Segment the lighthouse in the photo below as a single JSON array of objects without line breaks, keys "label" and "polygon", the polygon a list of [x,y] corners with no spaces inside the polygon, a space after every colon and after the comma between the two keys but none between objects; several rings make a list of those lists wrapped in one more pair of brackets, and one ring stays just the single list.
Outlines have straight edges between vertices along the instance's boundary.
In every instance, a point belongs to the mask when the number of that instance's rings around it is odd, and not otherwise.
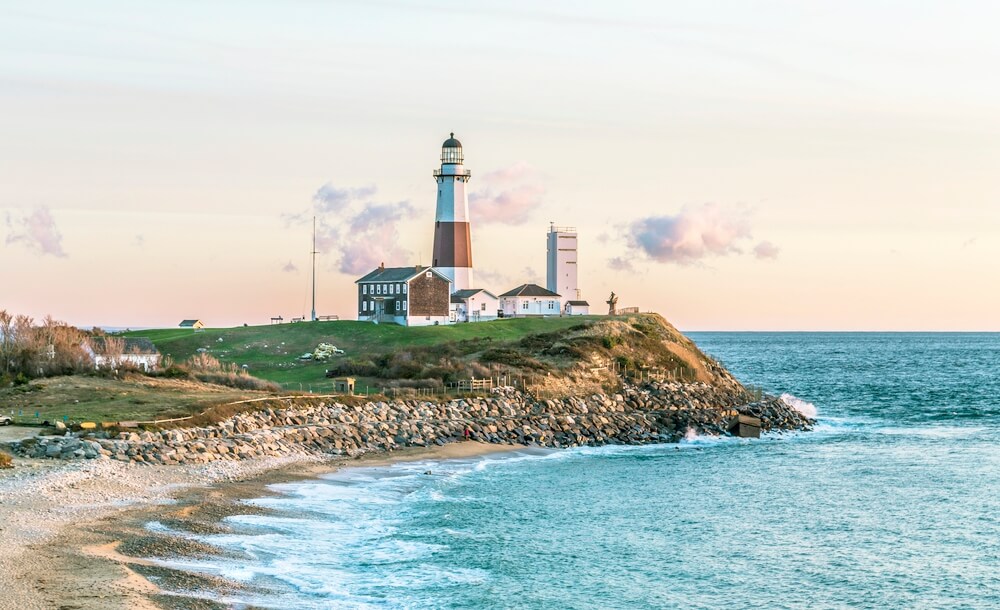
[{"label": "lighthouse", "polygon": [[434,170],[433,175],[437,183],[437,200],[433,249],[433,267],[452,282],[452,291],[471,289],[473,285],[472,253],[467,192],[466,188],[472,173],[464,168],[462,144],[452,134],[442,145],[440,170]]}]

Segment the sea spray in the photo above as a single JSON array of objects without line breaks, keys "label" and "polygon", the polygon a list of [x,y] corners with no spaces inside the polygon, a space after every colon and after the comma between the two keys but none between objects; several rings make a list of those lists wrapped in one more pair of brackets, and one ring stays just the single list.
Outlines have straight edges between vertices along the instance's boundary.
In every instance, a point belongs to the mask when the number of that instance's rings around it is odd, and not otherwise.
[{"label": "sea spray", "polygon": [[812,419],[816,419],[818,412],[817,407],[812,403],[801,399],[789,393],[784,393],[780,395],[780,399],[788,406],[794,409],[803,415]]}]

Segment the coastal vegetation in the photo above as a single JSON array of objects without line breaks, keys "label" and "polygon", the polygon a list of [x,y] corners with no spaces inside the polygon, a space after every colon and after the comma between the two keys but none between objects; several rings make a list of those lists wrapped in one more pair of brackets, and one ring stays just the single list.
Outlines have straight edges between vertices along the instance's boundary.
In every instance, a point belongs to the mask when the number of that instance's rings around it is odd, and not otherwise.
[{"label": "coastal vegetation", "polygon": [[637,314],[613,317],[599,316],[511,319],[485,323],[410,328],[350,321],[318,322],[220,329],[168,329],[131,331],[117,335],[101,335],[102,350],[120,350],[124,338],[149,338],[162,355],[161,366],[147,374],[127,367],[97,369],[76,351],[91,334],[48,319],[40,326],[23,317],[9,317],[15,328],[4,337],[33,339],[15,343],[19,352],[46,351],[49,338],[59,336],[55,359],[67,364],[45,368],[37,379],[30,379],[20,366],[0,384],[0,409],[13,412],[18,423],[93,421],[98,422],[147,421],[187,417],[249,399],[300,393],[331,393],[335,376],[356,377],[356,390],[365,394],[456,394],[459,382],[493,378],[498,385],[510,385],[545,396],[614,392],[626,381],[652,379],[707,383],[742,390],[738,382],[658,314]]},{"label": "coastal vegetation", "polygon": [[[327,375],[356,377],[360,388],[384,389],[442,389],[463,379],[503,376],[521,379],[567,379],[579,381],[592,369],[603,367],[628,375],[659,374],[682,380],[711,382],[722,369],[658,314],[636,314],[616,317],[594,316],[550,318],[520,318],[481,323],[409,328],[352,321],[318,322],[206,330],[174,329],[133,331],[125,335],[149,337],[162,353],[179,360],[206,353],[226,365],[249,371],[253,376],[275,382],[287,390],[322,392],[333,390],[333,382]],[[333,345],[345,352],[322,362],[301,358],[322,343]]]}]

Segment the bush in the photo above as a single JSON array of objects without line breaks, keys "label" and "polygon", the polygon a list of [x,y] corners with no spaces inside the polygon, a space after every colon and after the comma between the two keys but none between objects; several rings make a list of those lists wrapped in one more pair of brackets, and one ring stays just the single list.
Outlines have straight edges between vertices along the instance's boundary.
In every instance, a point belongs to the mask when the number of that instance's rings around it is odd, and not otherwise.
[{"label": "bush", "polygon": [[176,364],[172,364],[162,370],[159,374],[162,377],[172,379],[185,379],[190,378],[189,372],[184,368]]},{"label": "bush", "polygon": [[13,462],[11,456],[3,452],[0,452],[0,469],[13,468]]},{"label": "bush", "polygon": [[277,392],[281,389],[279,385],[273,382],[253,377],[248,374],[243,372],[227,371],[219,371],[217,372],[211,372],[197,373],[194,375],[197,380],[207,383],[226,386],[244,390],[251,390]]}]

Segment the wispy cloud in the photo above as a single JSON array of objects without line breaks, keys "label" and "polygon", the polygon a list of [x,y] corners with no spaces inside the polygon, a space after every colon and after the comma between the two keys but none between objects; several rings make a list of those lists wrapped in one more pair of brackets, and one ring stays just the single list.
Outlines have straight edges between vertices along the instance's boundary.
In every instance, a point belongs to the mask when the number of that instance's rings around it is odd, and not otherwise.
[{"label": "wispy cloud", "polygon": [[352,188],[338,188],[328,182],[317,190],[313,197],[314,208],[317,213],[324,212],[339,212],[355,201],[371,198],[378,191],[374,185]]},{"label": "wispy cloud", "polygon": [[[359,274],[373,269],[383,262],[392,265],[410,265],[410,253],[400,245],[400,225],[416,215],[416,209],[408,202],[382,203],[371,201],[378,191],[374,185],[359,187],[338,187],[328,182],[319,188],[313,196],[311,209],[282,216],[287,226],[306,226],[312,222],[312,216],[316,218],[316,249],[341,272],[348,274]],[[284,271],[291,271],[286,264]]]},{"label": "wispy cloud", "polygon": [[[713,203],[684,206],[678,214],[646,217],[632,222],[627,228],[628,243],[632,250],[655,261],[685,265],[694,264],[709,258],[743,253],[745,245],[752,237],[750,209],[742,205],[725,206]],[[768,258],[777,254],[777,246],[768,242],[761,242],[754,251],[759,257]]]},{"label": "wispy cloud", "polygon": [[291,261],[288,261],[282,268],[282,272],[290,273],[298,271],[298,267]]},{"label": "wispy cloud", "polygon": [[15,217],[8,213],[5,220],[9,232],[5,241],[7,245],[22,245],[43,255],[47,254],[57,257],[68,257],[62,246],[62,236],[47,206],[37,206],[29,213],[23,216]]},{"label": "wispy cloud", "polygon": [[758,243],[753,250],[754,255],[759,259],[777,259],[780,252],[780,248],[771,242],[766,240]]},{"label": "wispy cloud", "polygon": [[482,187],[469,194],[470,215],[474,223],[482,224],[499,224],[520,225],[528,221],[532,212],[540,206],[546,190],[540,185],[540,174],[525,163],[520,162],[508,167],[485,173],[480,180]]},{"label": "wispy cloud", "polygon": [[608,260],[608,265],[611,270],[631,273],[635,271],[635,270],[630,260],[622,257],[614,257]]}]

